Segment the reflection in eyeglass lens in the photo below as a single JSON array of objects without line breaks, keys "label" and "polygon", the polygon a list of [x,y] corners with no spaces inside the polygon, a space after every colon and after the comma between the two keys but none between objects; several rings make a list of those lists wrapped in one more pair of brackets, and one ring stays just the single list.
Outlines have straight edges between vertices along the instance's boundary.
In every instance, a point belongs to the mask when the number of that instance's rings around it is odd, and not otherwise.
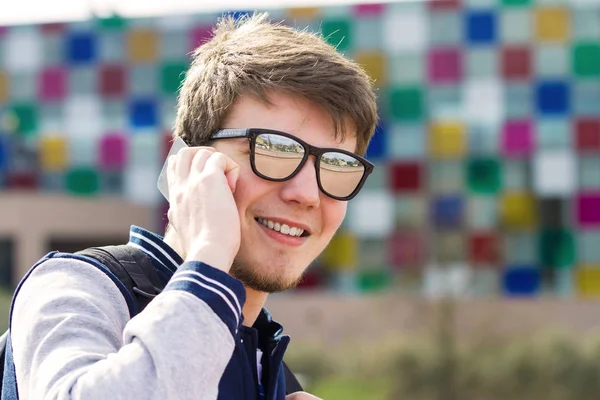
[{"label": "reflection in eyeglass lens", "polygon": [[345,197],[350,195],[356,188],[363,177],[365,169],[363,163],[351,156],[346,154],[334,152],[327,152],[322,155],[320,161],[320,169],[319,169],[321,185],[325,191],[331,195],[338,197]]},{"label": "reflection in eyeglass lens", "polygon": [[256,137],[254,162],[256,168],[261,174],[274,179],[283,179],[291,175],[296,169],[301,162],[304,156],[304,147],[297,142],[287,137],[273,134],[262,134]]}]

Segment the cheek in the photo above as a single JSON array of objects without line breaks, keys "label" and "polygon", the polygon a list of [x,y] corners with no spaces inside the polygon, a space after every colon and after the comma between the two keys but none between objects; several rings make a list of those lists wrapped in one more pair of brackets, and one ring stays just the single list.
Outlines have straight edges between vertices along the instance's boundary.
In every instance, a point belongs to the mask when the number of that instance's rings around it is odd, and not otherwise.
[{"label": "cheek", "polygon": [[331,239],[340,226],[345,216],[347,208],[347,202],[336,201],[332,199],[327,199],[325,204],[322,203],[323,234],[327,236],[327,241]]}]

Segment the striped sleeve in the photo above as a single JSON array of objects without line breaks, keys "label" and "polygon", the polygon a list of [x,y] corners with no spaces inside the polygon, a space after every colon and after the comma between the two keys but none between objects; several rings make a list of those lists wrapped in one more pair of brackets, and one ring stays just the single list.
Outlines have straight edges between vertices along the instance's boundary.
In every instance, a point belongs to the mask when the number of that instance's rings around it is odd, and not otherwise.
[{"label": "striped sleeve", "polygon": [[245,301],[245,289],[240,281],[236,279],[224,272],[201,262],[184,262],[178,269],[165,288],[165,291],[176,290],[184,291],[192,294],[209,305],[214,312],[220,317],[234,336],[237,332],[238,328],[242,321],[242,308]]}]

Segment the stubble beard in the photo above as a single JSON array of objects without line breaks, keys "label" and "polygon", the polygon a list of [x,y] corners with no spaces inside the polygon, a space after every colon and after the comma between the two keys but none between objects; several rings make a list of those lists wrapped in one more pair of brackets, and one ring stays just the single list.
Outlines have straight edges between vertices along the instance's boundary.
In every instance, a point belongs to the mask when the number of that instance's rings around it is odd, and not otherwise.
[{"label": "stubble beard", "polygon": [[268,293],[276,293],[285,291],[296,287],[303,279],[304,273],[295,279],[290,281],[286,280],[282,280],[282,277],[275,274],[270,274],[267,272],[262,272],[259,266],[255,265],[249,265],[236,257],[229,272],[232,276],[238,279],[243,283],[245,287],[258,291]]}]

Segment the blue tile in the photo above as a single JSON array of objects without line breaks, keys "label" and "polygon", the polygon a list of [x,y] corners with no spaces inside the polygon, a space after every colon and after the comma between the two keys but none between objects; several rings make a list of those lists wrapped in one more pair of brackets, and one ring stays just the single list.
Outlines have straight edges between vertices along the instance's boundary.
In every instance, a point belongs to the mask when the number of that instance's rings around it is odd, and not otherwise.
[{"label": "blue tile", "polygon": [[9,163],[9,153],[10,155],[8,141],[4,136],[6,135],[0,135],[0,171],[4,171],[7,167]]},{"label": "blue tile", "polygon": [[471,12],[467,12],[465,16],[466,20],[466,39],[471,44],[491,44],[496,41],[497,33],[497,25],[495,15],[495,13],[491,11],[473,11]]},{"label": "blue tile", "polygon": [[387,128],[384,124],[380,122],[377,127],[374,135],[369,144],[366,155],[366,158],[372,161],[375,161],[384,158],[386,155],[386,144]]},{"label": "blue tile", "polygon": [[152,127],[157,124],[157,110],[156,101],[149,99],[139,99],[131,102],[130,107],[130,121],[132,126],[136,128]]},{"label": "blue tile", "polygon": [[511,266],[504,271],[503,282],[502,282],[504,294],[510,296],[534,296],[541,290],[541,274],[539,270],[532,266],[518,265],[516,266]]},{"label": "blue tile", "polygon": [[432,212],[434,223],[437,226],[443,228],[457,228],[461,226],[463,221],[464,207],[463,199],[459,196],[441,196],[433,200],[432,207]]},{"label": "blue tile", "polygon": [[536,88],[536,99],[538,112],[543,115],[561,115],[569,113],[570,99],[570,89],[566,82],[562,81],[541,81]]},{"label": "blue tile", "polygon": [[79,33],[72,33],[67,39],[67,58],[70,63],[75,64],[90,63],[95,61],[97,57],[96,36],[90,33],[77,32]]}]

